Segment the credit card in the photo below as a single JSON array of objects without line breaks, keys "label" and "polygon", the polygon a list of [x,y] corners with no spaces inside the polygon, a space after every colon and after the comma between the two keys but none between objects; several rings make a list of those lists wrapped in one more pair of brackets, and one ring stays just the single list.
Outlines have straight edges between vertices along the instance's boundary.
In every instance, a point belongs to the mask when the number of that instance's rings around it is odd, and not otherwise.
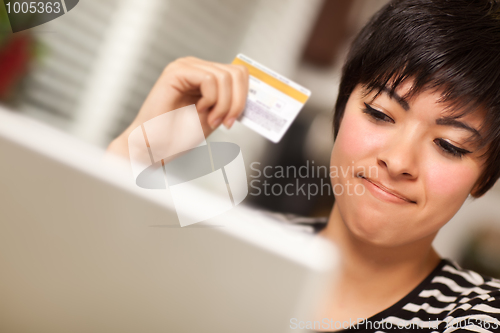
[{"label": "credit card", "polygon": [[273,71],[244,55],[238,53],[232,64],[244,65],[248,68],[250,76],[249,83],[249,92],[245,109],[238,120],[243,124],[275,143],[279,142],[290,126],[312,93],[307,89]]}]

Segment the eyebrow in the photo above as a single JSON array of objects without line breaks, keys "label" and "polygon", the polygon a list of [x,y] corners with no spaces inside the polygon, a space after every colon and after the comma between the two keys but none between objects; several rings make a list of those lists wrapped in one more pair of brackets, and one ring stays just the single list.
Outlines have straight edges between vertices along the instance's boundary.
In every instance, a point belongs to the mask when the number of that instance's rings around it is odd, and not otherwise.
[{"label": "eyebrow", "polygon": [[[443,117],[436,120],[436,125],[451,126],[460,129],[466,130],[472,133],[473,137],[481,138],[479,131],[463,122],[459,121],[454,118],[447,117]],[[408,102],[406,101],[399,95],[395,92],[391,91],[391,89],[386,86],[381,88],[381,91],[385,92],[389,97],[393,99],[407,112],[410,108]]]},{"label": "eyebrow", "polygon": [[457,120],[453,118],[448,117],[444,117],[436,120],[436,124],[438,125],[451,126],[457,128],[466,130],[470,132],[471,132],[474,137],[481,138],[479,131],[463,122]]},{"label": "eyebrow", "polygon": [[390,98],[395,100],[405,111],[407,111],[411,108],[410,107],[407,101],[405,100],[399,95],[395,92],[390,89],[386,86],[382,87],[381,86],[381,91],[385,92]]}]

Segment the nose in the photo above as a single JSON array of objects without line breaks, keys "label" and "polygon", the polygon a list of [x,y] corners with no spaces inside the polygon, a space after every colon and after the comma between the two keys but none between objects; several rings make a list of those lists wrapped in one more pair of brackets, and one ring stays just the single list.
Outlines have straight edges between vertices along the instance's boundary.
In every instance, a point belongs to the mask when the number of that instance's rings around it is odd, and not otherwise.
[{"label": "nose", "polygon": [[418,176],[418,144],[408,132],[406,135],[394,138],[382,149],[377,157],[377,162],[380,167],[388,172],[390,177],[396,179],[416,179]]}]

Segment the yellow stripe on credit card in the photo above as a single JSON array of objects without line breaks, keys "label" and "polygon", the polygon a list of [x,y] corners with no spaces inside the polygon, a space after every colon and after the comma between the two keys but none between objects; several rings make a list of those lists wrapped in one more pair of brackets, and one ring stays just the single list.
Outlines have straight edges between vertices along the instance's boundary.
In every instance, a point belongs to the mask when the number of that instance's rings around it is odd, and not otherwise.
[{"label": "yellow stripe on credit card", "polygon": [[269,85],[285,94],[298,101],[304,103],[307,101],[308,97],[307,95],[297,90],[283,82],[266,73],[250,64],[239,58],[235,58],[232,63],[236,65],[243,65],[248,68],[250,75]]}]

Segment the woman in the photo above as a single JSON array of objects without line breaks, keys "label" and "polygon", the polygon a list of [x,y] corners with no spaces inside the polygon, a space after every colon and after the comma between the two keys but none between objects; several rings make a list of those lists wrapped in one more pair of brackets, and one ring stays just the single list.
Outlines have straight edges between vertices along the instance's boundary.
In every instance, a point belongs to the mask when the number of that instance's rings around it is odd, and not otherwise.
[{"label": "woman", "polygon": [[[361,184],[367,189],[362,195],[338,195],[327,223],[311,222],[311,227],[322,236],[336,243],[342,254],[342,272],[316,319],[315,330],[329,331],[342,328],[338,323],[358,323],[357,328],[369,331],[387,331],[391,322],[393,328],[416,321],[414,325],[403,330],[450,332],[459,331],[500,331],[500,282],[463,269],[439,257],[432,247],[432,242],[440,228],[450,220],[469,195],[479,197],[489,190],[500,176],[500,10],[500,4],[492,0],[394,0],[379,11],[356,38],[344,66],[334,118],[335,143],[331,156],[331,165],[341,169],[353,168],[356,172],[332,178],[332,185],[345,187]],[[248,88],[248,74],[243,67],[214,63],[186,57],[168,65],[132,125],[109,146],[110,151],[127,156],[127,136],[134,128],[160,114],[195,102],[206,136],[221,124],[230,128],[244,107]]]}]

